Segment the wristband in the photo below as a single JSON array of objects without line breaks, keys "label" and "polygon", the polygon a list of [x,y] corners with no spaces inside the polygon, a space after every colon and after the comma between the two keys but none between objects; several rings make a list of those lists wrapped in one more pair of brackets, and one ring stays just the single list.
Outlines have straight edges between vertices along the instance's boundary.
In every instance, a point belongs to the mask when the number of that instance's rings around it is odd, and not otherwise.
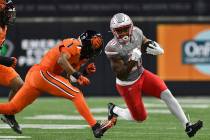
[{"label": "wristband", "polygon": [[84,76],[88,76],[88,73],[86,69],[84,69],[82,73],[83,73]]},{"label": "wristband", "polygon": [[81,75],[81,73],[79,72],[74,72],[72,75],[74,78],[79,79],[79,78]]}]

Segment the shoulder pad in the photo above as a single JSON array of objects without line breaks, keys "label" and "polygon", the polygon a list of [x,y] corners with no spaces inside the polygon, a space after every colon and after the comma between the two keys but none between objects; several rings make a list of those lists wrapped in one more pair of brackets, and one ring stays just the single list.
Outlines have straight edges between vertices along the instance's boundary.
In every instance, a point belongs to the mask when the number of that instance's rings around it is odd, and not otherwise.
[{"label": "shoulder pad", "polygon": [[82,45],[81,44],[79,40],[77,39],[71,38],[67,38],[69,39],[65,39],[63,40],[63,44],[65,47],[69,47],[73,45],[78,46]]}]

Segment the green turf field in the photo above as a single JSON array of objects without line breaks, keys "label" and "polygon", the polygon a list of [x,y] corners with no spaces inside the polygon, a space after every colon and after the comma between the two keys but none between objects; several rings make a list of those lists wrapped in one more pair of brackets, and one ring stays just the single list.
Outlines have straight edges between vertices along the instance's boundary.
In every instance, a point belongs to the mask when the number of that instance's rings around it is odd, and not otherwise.
[{"label": "green turf field", "polygon": [[[39,98],[39,99],[16,116],[20,123],[23,128],[23,134],[19,135],[9,129],[6,125],[1,122],[0,125],[0,140],[13,140],[17,139],[32,140],[94,140],[91,129],[87,127],[87,123],[81,118],[74,108],[71,102],[67,100],[58,98]],[[149,113],[148,119],[143,123],[139,123],[126,121],[119,118],[117,125],[106,133],[102,139],[105,140],[185,140],[189,139],[186,135],[181,125],[168,111],[167,107],[159,100],[152,98],[144,98],[145,103]],[[178,98],[186,113],[189,113],[192,121],[197,121],[195,120],[200,119],[204,121],[204,126],[201,130],[192,140],[210,140],[210,98]],[[120,105],[124,106],[124,103],[121,98],[87,98],[88,103],[94,115],[97,119],[101,119],[106,118],[106,114],[107,110],[106,107],[108,102],[113,102]],[[1,102],[6,101],[6,99],[2,99]]]}]

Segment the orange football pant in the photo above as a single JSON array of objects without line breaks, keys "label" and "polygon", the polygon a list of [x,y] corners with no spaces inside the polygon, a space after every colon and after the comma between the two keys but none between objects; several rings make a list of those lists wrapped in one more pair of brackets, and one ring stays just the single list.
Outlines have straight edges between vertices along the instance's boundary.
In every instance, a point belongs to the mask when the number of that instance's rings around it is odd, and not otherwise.
[{"label": "orange football pant", "polygon": [[80,114],[83,116],[90,126],[96,125],[96,121],[90,111],[88,106],[87,105],[82,93],[79,89],[71,85],[68,80],[63,77],[59,75],[56,75],[47,71],[41,70],[40,66],[36,65],[29,70],[29,71],[26,76],[25,82],[21,89],[19,90],[10,102],[6,103],[0,104],[0,114],[7,114],[9,115],[18,113],[28,105],[30,104],[43,92],[51,94],[55,96],[63,97],[72,101],[73,101],[74,105]]}]

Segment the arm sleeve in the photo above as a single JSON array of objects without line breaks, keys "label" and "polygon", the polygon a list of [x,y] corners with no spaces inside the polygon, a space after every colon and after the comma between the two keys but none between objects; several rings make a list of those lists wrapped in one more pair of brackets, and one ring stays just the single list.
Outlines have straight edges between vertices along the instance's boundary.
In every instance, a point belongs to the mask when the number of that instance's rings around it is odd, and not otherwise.
[{"label": "arm sleeve", "polygon": [[4,42],[0,48],[0,55],[2,56],[6,56],[8,49],[8,47]]}]

